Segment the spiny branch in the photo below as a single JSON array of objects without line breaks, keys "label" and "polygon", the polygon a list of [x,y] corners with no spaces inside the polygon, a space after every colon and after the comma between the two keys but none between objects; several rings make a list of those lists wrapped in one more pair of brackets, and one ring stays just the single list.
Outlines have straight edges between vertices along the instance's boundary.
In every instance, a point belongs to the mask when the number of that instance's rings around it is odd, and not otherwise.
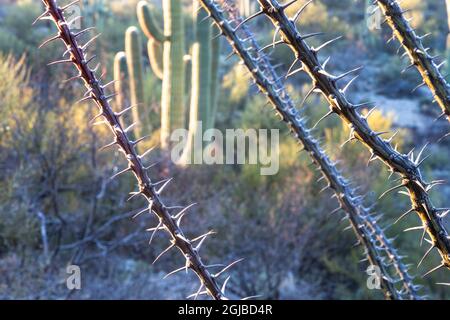
[{"label": "spiny branch", "polygon": [[359,106],[349,102],[344,93],[337,85],[336,77],[328,73],[318,59],[318,51],[311,47],[305,42],[304,38],[298,31],[292,20],[288,18],[282,6],[275,0],[258,0],[264,13],[280,32],[282,38],[295,54],[295,58],[301,65],[302,70],[310,77],[316,90],[321,92],[330,105],[330,111],[338,115],[351,129],[350,140],[359,140],[371,151],[371,158],[378,158],[388,166],[392,173],[398,173],[402,179],[402,183],[406,188],[412,204],[412,208],[416,211],[422,222],[423,226],[430,238],[433,246],[438,250],[442,260],[441,264],[450,270],[450,238],[443,221],[439,215],[440,211],[433,206],[427,188],[428,184],[424,181],[419,167],[421,163],[420,159],[411,159],[406,155],[400,154],[391,144],[389,140],[384,140],[379,133],[374,132],[368,125],[367,118],[358,112]]},{"label": "spiny branch", "polygon": [[450,87],[440,70],[441,64],[437,65],[435,62],[436,57],[430,55],[427,48],[423,44],[423,40],[424,36],[418,36],[413,28],[404,16],[404,12],[399,3],[395,0],[375,0],[379,7],[386,17],[386,21],[392,30],[395,38],[400,42],[410,59],[411,63],[411,67],[415,66],[419,72],[423,80],[422,85],[427,85],[433,94],[435,100],[442,110],[442,116],[446,116],[447,120],[450,121]]},{"label": "spiny branch", "polygon": [[216,277],[207,270],[208,266],[203,263],[192,241],[187,238],[181,229],[177,220],[171,213],[171,209],[163,203],[160,193],[166,184],[160,187],[158,183],[152,183],[142,162],[142,158],[135,149],[135,142],[131,142],[119,121],[120,114],[114,113],[109,102],[110,97],[105,93],[104,88],[96,76],[94,70],[89,67],[83,47],[78,42],[63,14],[64,8],[58,7],[56,0],[42,0],[46,8],[46,12],[37,19],[51,19],[59,30],[56,38],[62,40],[67,48],[70,58],[64,62],[72,63],[79,72],[79,76],[83,81],[88,93],[87,96],[94,101],[98,108],[101,116],[114,134],[114,143],[124,155],[128,162],[127,168],[118,173],[132,172],[138,182],[139,190],[136,194],[143,196],[148,202],[147,212],[155,214],[159,221],[157,230],[164,229],[169,235],[171,244],[169,248],[175,247],[179,249],[186,260],[183,270],[191,269],[198,277],[201,283],[201,288],[214,299],[226,299],[217,281]]},{"label": "spiny branch", "polygon": [[[359,241],[364,246],[369,262],[379,267],[382,273],[382,286],[388,299],[413,299],[418,298],[416,288],[412,282],[412,278],[408,274],[407,269],[401,262],[390,241],[385,237],[383,232],[370,215],[370,210],[363,206],[361,197],[356,196],[349,183],[340,173],[332,162],[321,148],[318,142],[311,134],[310,130],[306,128],[306,122],[299,113],[266,57],[261,51],[252,34],[248,31],[241,18],[237,14],[232,4],[224,2],[224,10],[211,0],[201,0],[202,4],[216,24],[232,46],[235,53],[241,58],[244,64],[251,73],[254,80],[262,92],[265,93],[277,112],[289,126],[291,131],[296,138],[300,140],[314,162],[320,169],[329,186],[333,190],[341,208],[346,211],[349,222]],[[387,258],[396,268],[397,275],[402,283],[402,290],[397,290],[387,270],[387,262],[383,261],[381,250],[387,253]],[[381,243],[377,248],[376,243]]]}]

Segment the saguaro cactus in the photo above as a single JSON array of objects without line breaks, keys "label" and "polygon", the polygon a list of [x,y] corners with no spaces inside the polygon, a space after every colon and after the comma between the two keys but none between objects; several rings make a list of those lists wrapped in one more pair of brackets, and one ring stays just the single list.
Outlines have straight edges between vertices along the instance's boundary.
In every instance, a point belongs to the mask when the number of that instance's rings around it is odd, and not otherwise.
[{"label": "saguaro cactus", "polygon": [[238,1],[240,14],[245,17],[251,16],[254,10],[253,9],[253,4],[251,0],[240,0]]},{"label": "saguaro cactus", "polygon": [[[193,154],[196,137],[203,134],[203,131],[207,129],[212,123],[211,93],[212,87],[212,75],[211,71],[212,67],[211,50],[211,27],[209,23],[203,20],[207,17],[207,13],[199,7],[198,2],[194,0],[193,7],[193,17],[195,32],[195,41],[192,46],[191,57],[191,95],[189,115],[189,135],[187,144],[183,156],[182,163],[192,158],[196,164]],[[195,154],[201,155],[200,151]]]},{"label": "saguaro cactus", "polygon": [[449,51],[450,47],[450,0],[445,0],[445,3],[447,15],[447,33],[446,44],[446,48],[447,52]]},{"label": "saguaro cactus", "polygon": [[374,16],[375,13],[373,7],[373,0],[365,0],[364,5],[364,20],[362,24],[362,30],[361,34],[363,42],[368,46],[373,46],[375,43],[375,38],[374,34],[371,29],[372,28],[374,27],[373,23],[376,23],[376,16]]},{"label": "saguaro cactus", "polygon": [[220,62],[220,58],[221,44],[220,39],[212,39],[211,52],[211,84],[210,88],[211,94],[210,100],[211,110],[209,119],[210,123],[208,124],[208,128],[213,128],[215,124],[217,110],[218,106],[219,94],[219,86],[220,76],[219,72]]},{"label": "saguaro cactus", "polygon": [[142,129],[148,122],[146,119],[150,116],[144,112],[139,112],[137,108],[142,107],[144,99],[143,64],[141,50],[142,46],[139,34],[139,30],[134,26],[127,29],[125,37],[125,50],[127,58],[127,66],[129,75],[130,99],[132,105],[136,106],[133,110],[133,121],[136,125],[134,131],[138,136]]},{"label": "saguaro cactus", "polygon": [[[170,135],[173,130],[179,128],[184,128],[185,119],[184,108],[185,67],[183,58],[185,47],[184,24],[183,20],[182,5],[180,0],[163,0],[162,4],[163,8],[164,26],[162,31],[156,23],[152,15],[151,8],[146,1],[139,1],[137,8],[138,19],[142,29],[147,37],[158,43],[162,43],[163,51],[162,67],[163,73],[162,95],[161,102],[161,145],[163,149],[168,149]],[[153,60],[152,64],[158,62]]]},{"label": "saguaro cactus", "polygon": [[115,83],[114,84],[115,91],[117,95],[115,101],[117,107],[122,107],[125,103],[124,104],[126,94],[125,93],[125,85],[124,87],[126,72],[127,74],[127,61],[125,52],[121,51],[116,54],[114,60],[114,67],[113,74]]},{"label": "saguaro cactus", "polygon": [[[203,19],[207,18],[207,13],[199,7],[198,2],[194,1],[193,5],[194,23],[196,32],[196,40],[193,45],[192,56],[192,77],[191,84],[192,88],[191,93],[191,109],[198,109],[199,119],[194,120],[201,120],[204,126],[206,127],[210,124],[211,106],[211,82],[212,78],[211,69],[211,25]],[[195,119],[190,118],[190,121]]]},{"label": "saguaro cactus", "polygon": [[[185,88],[190,87],[189,132],[189,140],[184,154],[191,153],[195,137],[214,125],[215,114],[217,107],[218,72],[220,55],[220,41],[212,38],[212,27],[205,21],[206,13],[199,9],[198,1],[193,1],[193,17],[194,41],[191,47],[191,54],[189,62],[189,73],[185,76],[190,85]],[[170,100],[165,98],[164,90],[169,88],[165,84],[170,73],[174,76],[173,69],[166,65],[167,53],[164,46],[165,40],[164,34],[155,23],[150,6],[144,1],[140,1],[137,7],[138,19],[145,34],[149,37],[148,48],[148,53],[152,69],[156,76],[163,81],[162,113],[161,122],[161,138],[163,147],[167,147],[167,140],[172,130],[182,127],[185,122],[184,118],[185,112],[176,112],[172,105],[168,109],[167,104]],[[172,59],[181,57],[180,51],[169,59],[172,64],[177,63]],[[171,79],[169,83],[175,82],[179,85],[182,81]],[[167,12],[164,12],[164,19],[167,20]],[[178,102],[184,99],[177,96]],[[200,120],[203,126],[197,126]],[[174,112],[167,112],[170,108]],[[177,41],[175,37],[171,42]],[[182,88],[177,86],[177,90]]]},{"label": "saguaro cactus", "polygon": [[151,68],[153,72],[158,79],[163,80],[162,58],[162,49],[160,43],[159,43],[152,38],[149,38],[147,44],[147,50]]}]

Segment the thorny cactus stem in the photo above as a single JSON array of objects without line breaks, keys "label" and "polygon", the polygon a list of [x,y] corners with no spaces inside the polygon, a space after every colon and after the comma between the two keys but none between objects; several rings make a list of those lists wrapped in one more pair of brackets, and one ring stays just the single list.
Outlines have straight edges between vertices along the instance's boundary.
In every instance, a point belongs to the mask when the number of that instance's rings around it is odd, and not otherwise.
[{"label": "thorny cactus stem", "polygon": [[[114,135],[114,140],[109,146],[117,145],[128,161],[128,167],[117,174],[132,171],[139,185],[139,190],[136,194],[144,197],[148,202],[148,207],[140,213],[152,212],[157,216],[159,223],[157,227],[149,229],[155,231],[166,230],[171,238],[171,244],[161,255],[176,246],[186,259],[186,265],[168,274],[170,275],[180,271],[191,269],[198,277],[201,283],[199,290],[192,296],[196,297],[200,294],[208,294],[215,299],[226,299],[224,293],[226,281],[221,289],[218,285],[217,278],[231,267],[234,263],[229,265],[217,273],[211,274],[207,268],[215,266],[208,266],[203,263],[198,252],[202,243],[211,232],[192,240],[187,239],[180,227],[180,223],[183,216],[190,207],[184,208],[174,216],[170,212],[178,207],[166,207],[161,198],[161,192],[170,180],[160,184],[152,182],[148,176],[147,171],[142,162],[143,155],[138,155],[135,149],[136,144],[142,140],[130,141],[127,136],[127,129],[123,129],[119,122],[120,113],[113,112],[109,102],[111,96],[106,96],[105,89],[95,75],[95,71],[88,66],[90,59],[86,58],[86,50],[78,44],[77,37],[80,33],[73,33],[70,29],[70,24],[65,19],[63,12],[72,4],[59,8],[55,0],[42,0],[47,9],[37,20],[48,19],[52,20],[58,29],[58,34],[52,40],[62,39],[67,48],[66,53],[70,53],[70,58],[52,63],[50,64],[65,63],[72,63],[79,72],[78,78],[82,79],[87,89],[88,94],[84,100],[93,100],[99,109],[99,117],[103,117]],[[51,42],[50,38],[45,43]],[[198,244],[194,247],[195,240]]]},{"label": "thorny cactus stem", "polygon": [[[361,197],[357,196],[346,179],[342,177],[335,165],[321,148],[317,140],[311,135],[310,130],[306,128],[305,121],[298,112],[280,80],[264,55],[260,53],[260,49],[250,32],[242,24],[242,19],[238,18],[234,7],[226,3],[228,15],[212,0],[201,0],[202,4],[233,48],[234,52],[240,57],[252,76],[261,91],[265,93],[277,112],[289,126],[294,136],[299,139],[313,161],[321,171],[324,179],[328,180],[328,187],[334,191],[334,195],[340,203],[339,209],[344,209],[351,226],[358,240],[363,246],[368,259],[371,264],[379,267],[382,273],[382,286],[387,299],[419,299],[416,287],[391,242],[384,234],[383,230],[376,224],[376,219],[371,216],[370,209],[364,207]],[[389,275],[387,260],[393,266],[399,279],[392,279]],[[394,282],[401,282],[401,289],[397,290]]]},{"label": "thorny cactus stem", "polygon": [[437,65],[435,62],[436,57],[431,56],[428,52],[429,48],[424,47],[422,40],[426,36],[418,36],[406,18],[404,17],[402,8],[396,0],[375,0],[379,7],[386,17],[386,20],[393,32],[393,36],[400,42],[410,59],[411,64],[408,68],[415,66],[422,77],[423,81],[417,88],[424,85],[428,86],[433,94],[435,100],[442,109],[442,116],[445,116],[450,122],[450,86],[445,79],[445,77],[441,74],[440,69],[445,63],[445,61]]},{"label": "thorny cactus stem", "polygon": [[[387,165],[392,173],[398,173],[401,178],[401,184],[387,191],[386,193],[405,187],[412,204],[411,210],[406,213],[416,211],[423,225],[409,230],[423,229],[422,239],[426,240],[431,246],[426,255],[430,253],[433,248],[437,248],[442,260],[440,265],[427,272],[424,276],[443,267],[450,269],[450,238],[444,223],[444,219],[448,212],[448,208],[442,209],[434,208],[428,193],[434,186],[443,183],[439,181],[434,181],[430,183],[426,183],[423,178],[419,167],[427,157],[422,158],[423,148],[415,160],[412,151],[407,155],[400,154],[391,144],[392,138],[386,140],[381,137],[382,133],[376,133],[369,127],[366,116],[362,116],[358,110],[368,105],[366,104],[355,105],[349,102],[345,95],[348,85],[341,90],[338,86],[338,82],[351,74],[357,72],[360,68],[355,69],[338,76],[328,73],[318,59],[318,53],[322,48],[338,39],[331,40],[316,48],[311,48],[304,40],[316,34],[302,36],[297,30],[295,22],[300,14],[296,14],[294,19],[288,18],[284,10],[295,1],[295,0],[283,6],[274,0],[258,0],[262,9],[257,13],[266,15],[281,34],[281,39],[279,43],[286,43],[295,54],[295,60],[291,66],[291,70],[298,64],[299,68],[287,75],[303,71],[313,80],[313,91],[320,91],[330,105],[330,112],[326,115],[336,114],[350,127],[351,131],[348,141],[358,140],[370,150],[371,154],[370,161],[379,159]],[[430,239],[424,238],[427,232]]]}]

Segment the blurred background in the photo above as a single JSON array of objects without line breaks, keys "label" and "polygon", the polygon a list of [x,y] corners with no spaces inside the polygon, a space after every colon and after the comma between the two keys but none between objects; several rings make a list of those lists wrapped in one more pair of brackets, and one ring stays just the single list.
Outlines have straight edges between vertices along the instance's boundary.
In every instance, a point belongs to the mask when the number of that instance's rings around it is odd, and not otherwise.
[{"label": "blurred background", "polygon": [[[38,51],[38,45],[56,31],[49,20],[30,26],[43,9],[40,1],[24,0],[14,1],[0,0],[0,299],[182,299],[196,290],[198,285],[194,278],[181,274],[162,280],[163,276],[184,262],[175,249],[153,266],[152,261],[168,244],[168,239],[160,232],[148,246],[150,235],[145,229],[156,226],[156,220],[148,215],[130,218],[146,204],[138,199],[125,201],[136,187],[132,175],[108,179],[125,164],[120,154],[111,150],[99,153],[98,148],[111,141],[110,131],[100,126],[89,126],[88,121],[97,113],[95,106],[84,103],[74,104],[85,93],[80,81],[63,82],[76,74],[72,66],[47,67],[48,62],[59,59],[65,49],[58,41]],[[343,214],[329,215],[337,206],[328,191],[319,194],[322,184],[316,182],[319,176],[306,154],[298,153],[299,147],[250,81],[249,76],[236,58],[224,59],[232,51],[223,38],[219,57],[216,128],[280,128],[280,172],[272,176],[261,176],[258,165],[196,165],[180,168],[167,161],[163,153],[156,151],[150,157],[157,165],[150,171],[153,179],[175,178],[165,193],[166,203],[181,205],[199,203],[184,224],[187,234],[198,235],[211,229],[217,232],[202,248],[202,258],[210,263],[226,263],[242,257],[246,259],[233,269],[229,292],[237,297],[259,294],[268,299],[383,299],[381,291],[367,289],[366,262],[359,262],[363,257],[361,248],[353,246],[355,237],[340,220]],[[400,131],[394,140],[403,154],[432,140],[427,152],[432,154],[422,169],[426,180],[449,179],[449,139],[435,143],[449,128],[444,119],[435,121],[440,112],[426,86],[410,93],[421,81],[415,70],[402,71],[409,63],[397,54],[398,42],[385,43],[392,35],[384,24],[380,29],[368,28],[370,0],[315,0],[302,15],[299,25],[303,33],[324,31],[326,36],[310,41],[314,45],[342,34],[344,38],[324,51],[332,56],[328,68],[336,74],[361,65],[365,67],[349,94],[353,102],[375,101],[379,107],[371,116],[369,122],[376,131]],[[139,25],[136,13],[137,0],[89,0],[82,3],[82,27],[93,26],[102,34],[91,48],[101,63],[98,72],[107,83],[114,78],[114,61],[117,53],[125,50],[125,33],[130,26],[136,26],[140,40],[141,73],[143,90],[140,113],[149,116],[140,131],[152,135],[147,146],[158,144],[161,112],[161,82],[151,67],[146,47],[147,39]],[[418,218],[412,214],[397,224],[392,223],[410,206],[408,197],[393,193],[376,203],[376,210],[384,215],[380,222],[390,236],[397,237],[396,245],[423,288],[422,293],[436,299],[450,299],[450,287],[440,286],[436,282],[448,282],[448,271],[441,270],[424,279],[419,276],[440,262],[435,252],[417,269],[417,264],[428,247],[419,245],[421,231],[403,232],[405,228],[418,225]],[[321,123],[315,132],[333,159],[340,158],[339,168],[360,187],[368,203],[375,202],[383,191],[394,185],[385,167],[379,161],[366,166],[370,154],[358,142],[339,147],[348,138],[348,128],[343,128],[338,118],[331,117]],[[445,60],[449,52],[447,37],[449,27],[445,1],[403,0],[402,7],[411,9],[407,14],[420,34],[433,33],[423,41]],[[273,36],[273,26],[263,17],[249,24],[261,46],[269,45]],[[328,111],[327,103],[316,94],[302,107],[313,123]],[[299,73],[286,83],[292,96],[300,102],[310,87],[310,80]],[[66,265],[79,264],[82,274],[82,290],[69,291],[66,287]],[[293,58],[288,48],[278,45],[271,55],[274,63],[284,62],[276,71],[285,74]],[[192,0],[182,0],[186,29],[186,55],[192,42]],[[444,206],[450,196],[449,184],[444,184],[431,193],[437,207]],[[256,0],[242,0],[237,5],[243,16],[258,10]],[[122,102],[128,103],[135,94],[128,86],[129,74],[123,74]],[[162,26],[161,1],[152,0],[156,22]],[[291,14],[307,1],[300,0],[291,9]],[[186,105],[190,99],[187,84]]]}]

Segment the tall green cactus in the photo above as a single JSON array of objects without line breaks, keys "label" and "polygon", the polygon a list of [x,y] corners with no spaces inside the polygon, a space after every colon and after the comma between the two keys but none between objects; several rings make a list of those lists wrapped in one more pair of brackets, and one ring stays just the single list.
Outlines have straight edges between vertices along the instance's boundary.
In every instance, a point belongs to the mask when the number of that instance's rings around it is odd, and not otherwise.
[{"label": "tall green cactus", "polygon": [[373,15],[375,14],[373,7],[373,0],[365,0],[364,7],[364,21],[362,25],[362,28],[361,37],[363,41],[368,48],[373,47],[376,43],[376,39],[374,33],[372,29],[370,29],[374,27],[372,24],[376,21],[373,21],[377,18]]},{"label": "tall green cactus", "polygon": [[[161,145],[163,149],[167,149],[169,145],[170,132],[178,128],[184,128],[185,119],[184,112],[185,67],[183,58],[185,49],[184,26],[181,0],[163,0],[163,7],[164,27],[162,31],[155,22],[150,7],[145,0],[139,2],[137,8],[138,19],[142,29],[147,37],[158,43],[162,43],[163,49],[163,54],[162,64],[163,76],[161,107]],[[156,46],[152,46],[151,49],[156,48]],[[152,64],[158,62],[153,60]]]},{"label": "tall green cactus", "polygon": [[198,108],[198,119],[194,119],[190,118],[190,121],[202,121],[204,128],[210,124],[211,104],[211,88],[210,90],[211,81],[211,27],[209,22],[203,20],[208,17],[206,11],[200,10],[198,2],[194,1],[193,8],[194,17],[193,18],[195,30],[196,40],[193,45],[192,56],[192,74],[191,105],[191,113],[193,108]]},{"label": "tall green cactus", "polygon": [[189,159],[194,163],[200,163],[197,157],[202,154],[201,150],[195,150],[202,146],[196,145],[196,136],[203,135],[204,131],[214,126],[214,119],[216,108],[217,98],[218,72],[220,43],[218,39],[211,40],[212,26],[204,20],[207,18],[207,12],[203,10],[199,10],[199,4],[194,1],[193,8],[193,17],[195,32],[195,41],[192,46],[191,61],[191,96],[189,118],[189,138],[180,163],[183,164],[189,163]]},{"label": "tall green cactus", "polygon": [[[129,75],[130,97],[131,105],[136,105],[142,108],[142,104],[144,100],[143,64],[141,50],[142,47],[139,32],[136,27],[132,26],[127,29],[125,37],[125,50],[127,58],[127,66]],[[146,112],[138,112],[137,107],[133,108],[133,121],[136,125],[134,131],[136,135],[140,135],[140,131],[145,124],[149,122],[144,119],[150,116],[144,113]]]},{"label": "tall green cactus", "polygon": [[[138,20],[145,35],[149,38],[148,49],[150,64],[155,75],[163,81],[163,85],[161,121],[161,143],[164,149],[168,147],[168,141],[171,131],[178,128],[183,128],[185,123],[185,112],[183,106],[184,94],[180,93],[190,87],[189,132],[190,142],[198,134],[202,134],[205,129],[213,127],[217,101],[218,74],[220,47],[219,39],[211,40],[212,27],[205,20],[207,14],[203,11],[199,11],[199,4],[194,1],[193,6],[193,25],[195,38],[191,48],[190,69],[186,75],[186,64],[182,69],[181,64],[186,62],[183,52],[184,48],[184,35],[179,34],[183,32],[183,20],[172,21],[179,15],[181,18],[181,13],[177,11],[178,2],[171,0],[163,0],[164,20],[164,32],[158,27],[153,16],[151,7],[144,1],[139,2],[137,8]],[[190,83],[189,87],[182,80],[182,76]],[[202,122],[202,131],[197,125],[198,120]],[[186,152],[190,151],[191,143],[189,143]]]},{"label": "tall green cactus", "polygon": [[210,100],[211,106],[211,110],[209,120],[210,118],[210,123],[208,124],[208,128],[213,128],[215,124],[219,95],[219,82],[220,78],[219,74],[220,60],[220,56],[221,44],[220,39],[213,39],[211,49],[211,80],[210,93],[211,97]]},{"label": "tall green cactus", "polygon": [[253,8],[252,4],[250,0],[241,0],[239,1],[238,2],[239,6],[239,10],[240,14],[244,17],[248,17],[252,15],[253,10],[252,10]]},{"label": "tall green cactus", "polygon": [[445,0],[446,11],[447,15],[447,29],[446,46],[446,50],[448,51],[450,48],[450,0]]},{"label": "tall green cactus", "polygon": [[125,104],[125,87],[124,83],[125,81],[125,76],[127,72],[127,65],[126,52],[120,51],[115,55],[114,62],[114,68],[113,72],[114,80],[115,81],[114,86],[116,94],[117,94],[115,98],[116,108],[122,108]]},{"label": "tall green cactus", "polygon": [[193,17],[196,39],[192,46],[191,71],[191,97],[190,106],[189,127],[190,135],[202,134],[197,126],[197,122],[201,120],[203,128],[209,125],[209,121],[211,102],[211,94],[210,90],[211,78],[211,27],[209,23],[202,21],[206,16],[206,12],[198,9],[198,4],[194,2],[193,9]]}]

